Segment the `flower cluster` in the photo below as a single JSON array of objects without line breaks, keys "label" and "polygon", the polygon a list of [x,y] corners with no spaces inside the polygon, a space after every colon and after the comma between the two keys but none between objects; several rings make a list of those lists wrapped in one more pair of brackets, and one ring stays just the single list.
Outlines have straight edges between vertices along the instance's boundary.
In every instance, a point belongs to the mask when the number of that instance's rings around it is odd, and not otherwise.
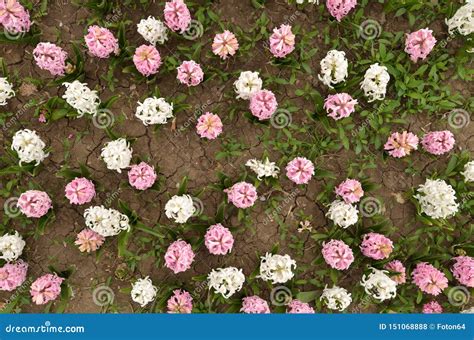
[{"label": "flower cluster", "polygon": [[453,149],[455,142],[454,135],[450,131],[447,130],[443,131],[434,131],[430,132],[423,136],[421,143],[424,150],[431,154],[436,155],[441,155],[450,151]]},{"label": "flower cluster", "polygon": [[85,222],[86,226],[100,235],[104,237],[113,236],[117,235],[123,230],[129,230],[130,226],[128,217],[116,210],[111,208],[106,208],[103,206],[92,206],[85,210],[84,213]]},{"label": "flower cluster", "polygon": [[21,236],[16,230],[14,234],[5,234],[0,237],[0,254],[1,254],[0,258],[8,262],[15,261],[21,256],[26,243]]},{"label": "flower cluster", "polygon": [[177,240],[170,245],[167,250],[164,257],[165,259],[165,266],[171,270],[176,274],[188,270],[194,260],[195,255],[190,244],[182,240]]},{"label": "flower cluster", "polygon": [[315,312],[314,310],[309,304],[296,299],[294,299],[288,304],[287,309],[287,313],[292,314],[314,314]]},{"label": "flower cluster", "polygon": [[417,194],[413,196],[418,200],[422,212],[435,219],[440,219],[449,218],[458,212],[459,205],[456,201],[455,190],[443,180],[437,179],[436,180],[426,179],[425,183],[420,185],[417,190]]},{"label": "flower cluster", "polygon": [[157,175],[153,167],[144,162],[139,163],[141,164],[136,165],[132,165],[128,173],[128,179],[131,186],[139,190],[145,190],[153,186],[156,180]]},{"label": "flower cluster", "polygon": [[303,157],[296,157],[286,165],[286,174],[288,178],[292,181],[297,184],[307,184],[315,173],[314,165],[311,161]]},{"label": "flower cluster", "polygon": [[333,88],[332,84],[337,84],[341,82],[345,81],[348,75],[348,61],[345,56],[345,52],[336,50],[330,50],[324,58],[320,62],[321,70],[321,74],[317,76],[327,87]]},{"label": "flower cluster", "polygon": [[106,164],[107,169],[118,171],[116,172],[121,173],[121,170],[129,167],[131,162],[132,156],[133,151],[126,139],[121,138],[109,142],[103,147],[101,152],[101,156]]},{"label": "flower cluster", "polygon": [[211,226],[207,230],[205,237],[205,245],[211,254],[216,255],[225,255],[231,252],[234,243],[234,239],[232,234],[229,229],[223,226],[219,223]]},{"label": "flower cluster", "polygon": [[343,270],[348,269],[354,260],[354,256],[351,248],[347,244],[340,240],[333,240],[323,244],[322,253],[324,259],[328,265],[335,269],[339,270]]},{"label": "flower cluster", "polygon": [[137,25],[137,31],[149,44],[156,45],[157,43],[162,44],[168,39],[167,29],[163,22],[159,20],[152,16],[150,16],[146,19],[142,19]]},{"label": "flower cluster", "polygon": [[0,23],[8,33],[24,33],[29,31],[31,25],[30,16],[27,10],[22,6],[18,0],[2,0],[0,3]]},{"label": "flower cluster", "polygon": [[278,166],[277,167],[275,162],[270,162],[268,158],[264,158],[266,160],[262,161],[255,159],[251,159],[247,161],[245,165],[248,167],[257,174],[257,179],[260,180],[264,177],[270,177],[277,178],[280,170]]},{"label": "flower cluster", "polygon": [[73,180],[66,185],[65,190],[65,195],[71,204],[75,204],[80,205],[91,202],[94,197],[96,193],[95,191],[95,187],[94,183],[90,180],[82,177],[78,177]]},{"label": "flower cluster", "polygon": [[138,71],[143,75],[147,77],[153,75],[157,73],[162,63],[161,57],[159,52],[154,46],[150,45],[141,45],[136,49],[133,57],[133,61]]},{"label": "flower cluster", "polygon": [[135,116],[142,121],[145,126],[156,124],[166,124],[168,119],[173,118],[173,104],[166,102],[164,98],[149,97],[145,99],[142,103],[138,101],[138,106],[136,110]]},{"label": "flower cluster", "polygon": [[150,278],[148,276],[138,280],[132,284],[131,297],[134,302],[138,303],[141,307],[145,307],[146,305],[154,300],[157,294],[158,290],[156,286],[154,286]]},{"label": "flower cluster", "polygon": [[372,102],[376,100],[382,100],[385,98],[387,86],[390,80],[390,76],[385,66],[381,66],[377,63],[371,65],[364,75],[364,79],[361,83],[361,87],[364,92],[365,96],[368,97],[368,102]]},{"label": "flower cluster", "polygon": [[355,203],[360,201],[364,194],[361,183],[359,181],[352,179],[347,179],[338,185],[335,189],[335,193],[343,199],[345,203],[349,203],[350,204]]},{"label": "flower cluster", "polygon": [[78,233],[76,238],[75,245],[77,245],[80,251],[89,253],[95,251],[101,247],[105,240],[105,237],[94,231],[90,229],[85,229]]},{"label": "flower cluster", "polygon": [[259,76],[258,72],[245,71],[241,72],[239,78],[234,83],[235,91],[237,94],[237,99],[242,98],[240,99],[248,100],[252,98],[252,96],[262,89],[263,83],[262,79]]},{"label": "flower cluster", "polygon": [[267,253],[261,257],[260,268],[260,273],[259,277],[266,281],[270,281],[274,284],[279,283],[284,283],[293,278],[294,274],[293,271],[296,267],[296,262],[288,255],[283,255]]},{"label": "flower cluster", "polygon": [[346,16],[349,12],[351,10],[357,5],[357,0],[327,0],[326,2],[326,6],[331,15],[338,21],[341,21],[342,18]]},{"label": "flower cluster", "polygon": [[219,116],[210,112],[206,112],[206,113],[200,116],[197,123],[196,128],[197,132],[201,138],[206,138],[211,140],[217,138],[222,132],[223,125],[221,120]]},{"label": "flower cluster", "polygon": [[436,296],[440,294],[444,289],[448,287],[448,280],[444,274],[444,273],[437,269],[433,266],[425,262],[417,264],[416,268],[413,270],[412,275],[413,282],[419,287],[421,291]]},{"label": "flower cluster", "polygon": [[258,296],[254,295],[255,296],[244,297],[242,300],[242,307],[240,311],[247,314],[269,314],[270,310],[267,301],[266,301]]},{"label": "flower cluster", "polygon": [[337,225],[343,228],[346,228],[358,222],[358,211],[356,207],[351,204],[345,202],[340,200],[336,200],[332,202],[326,215],[330,219]]},{"label": "flower cluster", "polygon": [[271,91],[263,89],[265,90],[260,90],[255,93],[251,98],[249,107],[252,114],[254,116],[261,120],[269,119],[274,114],[277,109],[278,105],[275,95]]},{"label": "flower cluster", "polygon": [[61,76],[65,74],[67,67],[66,62],[68,55],[62,48],[52,43],[46,42],[42,42],[37,45],[33,51],[33,56],[38,67],[41,69],[49,71],[53,76]]},{"label": "flower cluster", "polygon": [[86,45],[90,53],[94,56],[101,58],[107,58],[113,53],[118,56],[119,52],[119,48],[118,39],[114,37],[113,33],[109,29],[93,25],[88,28],[88,34],[84,37]]},{"label": "flower cluster", "polygon": [[245,182],[238,182],[231,187],[223,191],[227,193],[228,201],[235,205],[238,208],[242,208],[244,209],[253,206],[258,197],[256,189],[252,184]]},{"label": "flower cluster", "polygon": [[87,84],[81,82],[75,79],[72,83],[65,82],[64,85],[67,88],[62,98],[79,113],[79,118],[85,114],[96,115],[98,111],[99,106],[101,102],[96,90],[90,90]]},{"label": "flower cluster", "polygon": [[64,280],[65,279],[60,277],[55,274],[45,274],[37,279],[31,284],[30,291],[31,296],[34,303],[38,305],[42,305],[54,300],[60,295],[61,291],[61,285]]},{"label": "flower cluster", "polygon": [[439,303],[435,301],[431,301],[431,302],[424,304],[422,309],[422,313],[427,314],[438,314],[443,312],[443,308],[442,307]]},{"label": "flower cluster", "polygon": [[22,285],[26,278],[28,268],[28,264],[21,260],[14,263],[7,263],[0,268],[0,291],[12,291],[18,287]]},{"label": "flower cluster", "polygon": [[327,112],[329,117],[334,118],[332,119],[337,120],[348,117],[355,111],[355,105],[358,104],[358,101],[352,98],[349,94],[345,93],[338,93],[333,95],[329,95],[325,100],[324,104],[324,108]]},{"label": "flower cluster", "polygon": [[182,84],[189,86],[197,86],[202,82],[204,78],[204,74],[200,65],[192,60],[187,61],[183,61],[181,65],[177,69],[177,78],[180,82]]},{"label": "flower cluster", "polygon": [[28,129],[24,129],[16,132],[13,138],[11,148],[18,153],[19,160],[19,164],[35,162],[35,165],[39,165],[48,155],[44,150],[46,146],[36,132]]},{"label": "flower cluster", "polygon": [[212,46],[212,50],[214,54],[219,56],[224,60],[229,56],[234,56],[239,47],[238,40],[232,32],[225,30],[223,33],[217,34],[214,38]]},{"label": "flower cluster", "polygon": [[182,34],[186,30],[191,22],[191,16],[188,8],[185,3],[181,0],[171,0],[173,1],[166,2],[164,10],[164,16],[166,24],[171,30],[176,31],[180,31]]},{"label": "flower cluster", "polygon": [[395,297],[397,293],[396,289],[398,284],[390,278],[387,274],[388,272],[384,270],[378,270],[374,268],[371,268],[372,271],[368,275],[364,274],[360,283],[364,288],[366,293],[371,296],[380,301],[382,301],[393,298]]},{"label": "flower cluster", "polygon": [[384,268],[385,269],[392,272],[391,275],[391,279],[397,283],[397,284],[401,284],[406,283],[406,269],[402,263],[398,260],[393,260],[385,265]]},{"label": "flower cluster", "polygon": [[15,95],[12,84],[6,79],[8,78],[0,77],[0,106],[4,106],[7,104],[7,100],[13,98]]},{"label": "flower cluster", "polygon": [[372,232],[367,234],[363,235],[363,239],[360,247],[363,255],[373,259],[378,260],[385,259],[389,257],[393,250],[393,242],[388,238],[381,234]]},{"label": "flower cluster", "polygon": [[274,28],[272,34],[269,39],[270,46],[270,50],[273,55],[278,58],[283,58],[293,51],[295,47],[295,36],[292,32],[291,27],[292,26],[283,24],[278,28]]},{"label": "flower cluster", "polygon": [[42,191],[34,190],[28,190],[20,195],[19,199],[17,204],[21,212],[28,217],[39,218],[47,214],[48,210],[52,207],[52,203],[51,199],[46,192]]},{"label": "flower cluster", "polygon": [[471,162],[466,163],[464,167],[464,171],[461,173],[464,177],[465,182],[474,182],[474,161],[469,161]]},{"label": "flower cluster", "polygon": [[226,299],[230,297],[237,292],[240,291],[245,281],[245,277],[243,273],[242,274],[242,269],[238,269],[234,267],[228,267],[224,268],[213,269],[210,273],[207,278],[209,287],[215,290],[215,292],[220,294]]},{"label": "flower cluster", "polygon": [[165,212],[166,216],[170,219],[174,219],[175,223],[186,223],[188,219],[194,215],[196,211],[196,207],[195,207],[191,196],[187,195],[180,195],[182,196],[175,195],[166,203],[165,208]]},{"label": "flower cluster", "polygon": [[186,291],[178,289],[173,291],[173,295],[168,299],[167,304],[168,313],[188,314],[192,312],[193,305],[192,303],[193,299],[190,294]]},{"label": "flower cluster", "polygon": [[405,47],[405,52],[409,54],[412,61],[417,63],[418,59],[424,60],[432,50],[436,43],[436,39],[434,38],[432,30],[428,29],[421,29],[406,36]]},{"label": "flower cluster", "polygon": [[462,284],[468,287],[474,287],[474,258],[469,256],[458,256],[453,259],[455,262],[452,268],[452,272],[454,277]]},{"label": "flower cluster", "polygon": [[396,132],[392,133],[389,137],[387,141],[384,146],[384,150],[386,150],[390,156],[397,158],[401,158],[409,155],[413,150],[417,150],[419,141],[419,138],[411,132],[403,131],[402,133]]},{"label": "flower cluster", "polygon": [[352,301],[351,293],[349,293],[346,289],[341,287],[335,286],[332,288],[328,288],[327,285],[324,289],[320,299],[329,309],[341,311],[345,310],[350,304]]},{"label": "flower cluster", "polygon": [[465,5],[459,8],[456,12],[451,18],[446,20],[446,23],[448,27],[449,34],[453,34],[457,31],[460,35],[466,36],[474,32],[474,15],[473,17],[474,9],[474,2],[471,0],[467,0]]}]

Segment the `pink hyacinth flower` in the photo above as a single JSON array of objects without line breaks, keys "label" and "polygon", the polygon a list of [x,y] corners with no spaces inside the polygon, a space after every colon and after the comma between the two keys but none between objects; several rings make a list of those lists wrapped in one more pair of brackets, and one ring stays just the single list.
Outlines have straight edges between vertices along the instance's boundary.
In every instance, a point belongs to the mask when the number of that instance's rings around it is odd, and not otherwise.
[{"label": "pink hyacinth flower", "polygon": [[39,218],[45,215],[52,206],[52,202],[50,198],[46,192],[35,190],[28,190],[20,195],[17,205],[20,209],[22,213],[29,217],[35,218]]},{"label": "pink hyacinth flower", "polygon": [[238,182],[231,187],[223,191],[228,194],[228,201],[234,204],[238,208],[247,208],[253,206],[258,197],[256,189],[252,184],[245,182]]},{"label": "pink hyacinth flower", "polygon": [[345,202],[350,204],[355,203],[360,201],[364,194],[361,183],[359,181],[352,179],[347,179],[338,185],[335,189],[335,193],[341,197]]},{"label": "pink hyacinth flower", "polygon": [[251,97],[249,107],[251,112],[253,116],[257,117],[260,120],[270,119],[277,109],[278,105],[275,95],[271,91],[263,89],[257,92]]},{"label": "pink hyacinth flower", "polygon": [[133,187],[139,190],[145,190],[153,186],[156,180],[157,175],[153,167],[144,162],[139,163],[141,164],[136,165],[132,165],[128,172],[128,176],[129,184]]},{"label": "pink hyacinth flower", "polygon": [[436,43],[436,39],[434,38],[432,30],[428,29],[421,29],[417,31],[407,34],[405,42],[405,52],[409,54],[410,58],[413,62],[417,62],[419,59],[424,60],[432,50]]},{"label": "pink hyacinth flower", "polygon": [[0,0],[0,24],[2,24],[7,32],[12,33],[28,32],[30,28],[31,24],[30,17],[28,11],[16,0]]},{"label": "pink hyacinth flower", "polygon": [[308,304],[296,299],[294,299],[288,304],[287,309],[287,313],[292,314],[314,314],[315,312],[313,308]]},{"label": "pink hyacinth flower", "polygon": [[225,60],[229,56],[234,56],[239,47],[238,40],[232,32],[225,30],[223,33],[217,34],[214,38],[212,46],[213,53],[219,56]]},{"label": "pink hyacinth flower", "polygon": [[448,280],[444,274],[444,273],[434,267],[430,264],[423,262],[418,264],[412,273],[412,278],[414,282],[419,288],[423,292],[436,296],[440,294],[444,289],[448,287]]},{"label": "pink hyacinth flower", "polygon": [[261,298],[255,295],[248,297],[244,297],[242,300],[242,305],[241,312],[249,314],[266,314],[270,313],[270,310],[267,302]]},{"label": "pink hyacinth flower", "polygon": [[143,75],[147,77],[157,73],[162,63],[160,55],[158,51],[154,46],[148,45],[142,45],[137,48],[133,57],[133,61],[138,71]]},{"label": "pink hyacinth flower", "polygon": [[164,14],[165,22],[168,27],[175,32],[179,31],[182,33],[187,29],[191,22],[191,17],[190,12],[183,0],[173,0],[165,3]]},{"label": "pink hyacinth flower", "polygon": [[292,32],[291,27],[292,26],[283,24],[278,28],[273,28],[273,34],[269,37],[270,45],[270,50],[273,55],[278,58],[283,58],[294,50],[295,46],[295,36]]},{"label": "pink hyacinth flower", "polygon": [[433,131],[426,134],[423,138],[421,142],[423,147],[425,151],[434,155],[441,155],[450,151],[453,149],[455,142],[454,136],[448,129],[443,131]]},{"label": "pink hyacinth flower", "polygon": [[191,60],[189,61],[184,61],[177,69],[178,75],[177,73],[177,78],[180,82],[182,84],[189,86],[196,86],[201,83],[204,77],[204,74],[200,65],[195,62]]},{"label": "pink hyacinth flower", "polygon": [[65,74],[66,68],[66,60],[68,56],[66,52],[60,47],[54,44],[47,42],[42,42],[37,45],[33,51],[33,56],[38,67],[41,69],[49,71],[53,76],[61,76]]},{"label": "pink hyacinth flower", "polygon": [[119,48],[118,39],[114,37],[112,32],[106,28],[100,27],[96,25],[88,27],[88,34],[84,38],[88,49],[91,54],[99,58],[107,58],[113,53],[117,55],[119,54]]},{"label": "pink hyacinth flower", "polygon": [[95,251],[101,247],[105,240],[105,237],[90,229],[85,229],[78,233],[75,243],[79,248],[80,251],[89,253]]},{"label": "pink hyacinth flower", "polygon": [[76,178],[67,184],[65,188],[65,195],[68,199],[71,204],[76,204],[80,205],[91,202],[94,197],[96,193],[95,191],[95,187],[94,183],[90,180],[86,178]]},{"label": "pink hyacinth flower", "polygon": [[393,281],[394,281],[398,284],[402,284],[406,283],[406,269],[402,263],[398,260],[393,260],[385,265],[384,268],[394,273],[390,276]]},{"label": "pink hyacinth flower", "polygon": [[327,0],[326,2],[326,6],[331,15],[336,18],[337,21],[341,21],[342,18],[346,16],[349,12],[351,10],[357,5],[357,0]]},{"label": "pink hyacinth flower", "polygon": [[288,178],[292,181],[297,184],[307,184],[311,179],[315,172],[313,163],[309,160],[303,157],[297,157],[288,163],[286,167],[286,174]]},{"label": "pink hyacinth flower", "polygon": [[61,285],[64,279],[54,274],[47,274],[40,277],[33,282],[30,289],[30,292],[33,302],[38,305],[46,304],[47,302],[55,300],[59,295],[61,291]]},{"label": "pink hyacinth flower", "polygon": [[173,291],[173,295],[168,299],[167,304],[168,313],[188,314],[192,312],[193,305],[192,303],[193,299],[190,294],[186,291],[178,289]]},{"label": "pink hyacinth flower", "polygon": [[397,158],[401,158],[411,154],[410,153],[414,150],[417,150],[419,141],[418,137],[410,132],[404,131],[401,133],[395,132],[391,134],[384,146],[384,149],[388,152],[390,156]]},{"label": "pink hyacinth flower", "polygon": [[381,234],[377,233],[369,233],[364,235],[363,236],[363,240],[360,247],[363,255],[369,257],[373,259],[378,260],[384,259],[389,257],[393,250],[393,242],[388,238]]},{"label": "pink hyacinth flower", "polygon": [[323,244],[322,254],[327,264],[333,268],[339,270],[344,270],[348,269],[353,262],[354,258],[353,253],[351,249],[347,244],[340,240],[331,240],[328,242]]},{"label": "pink hyacinth flower", "polygon": [[28,268],[28,264],[21,260],[20,260],[15,263],[8,263],[4,265],[4,266],[0,268],[0,291],[11,291],[22,285],[26,278]]},{"label": "pink hyacinth flower", "polygon": [[209,227],[205,235],[205,245],[211,254],[216,255],[225,255],[231,252],[234,243],[234,239],[232,234],[229,229],[225,227],[220,224],[216,224]]},{"label": "pink hyacinth flower", "polygon": [[196,128],[197,132],[201,138],[214,139],[218,137],[222,132],[223,125],[221,120],[219,116],[210,112],[206,112],[205,114],[200,116],[197,123]]},{"label": "pink hyacinth flower", "polygon": [[170,245],[167,250],[165,254],[165,266],[171,270],[176,274],[188,270],[194,260],[195,255],[190,244],[182,240],[177,240]]},{"label": "pink hyacinth flower", "polygon": [[355,111],[355,105],[358,104],[358,101],[352,98],[349,94],[345,93],[338,93],[333,95],[329,95],[325,100],[324,105],[329,117],[334,118],[332,119],[337,120],[348,117]]},{"label": "pink hyacinth flower", "polygon": [[458,256],[453,259],[455,262],[451,270],[454,276],[461,284],[471,288],[474,287],[474,258],[469,256]]},{"label": "pink hyacinth flower", "polygon": [[425,314],[439,314],[443,312],[443,308],[442,307],[439,303],[435,301],[432,301],[423,305],[422,312]]}]

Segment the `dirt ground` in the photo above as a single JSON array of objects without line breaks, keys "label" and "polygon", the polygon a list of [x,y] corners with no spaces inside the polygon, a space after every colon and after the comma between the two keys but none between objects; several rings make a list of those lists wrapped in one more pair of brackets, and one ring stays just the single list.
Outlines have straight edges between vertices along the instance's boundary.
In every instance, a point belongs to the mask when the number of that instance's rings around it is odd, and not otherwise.
[{"label": "dirt ground", "polygon": [[[211,256],[203,246],[198,252],[192,270],[174,276],[168,269],[156,265],[155,249],[134,241],[129,244],[129,250],[141,256],[136,268],[127,266],[126,261],[117,255],[117,240],[107,240],[99,254],[84,255],[73,243],[76,234],[84,228],[83,206],[71,206],[64,196],[65,180],[55,175],[63,164],[76,169],[82,162],[89,168],[95,180],[101,184],[92,205],[99,205],[106,201],[114,208],[120,199],[127,203],[146,225],[172,225],[164,214],[164,206],[168,198],[177,193],[177,187],[184,176],[188,177],[188,191],[194,194],[205,188],[199,197],[203,203],[203,215],[214,216],[224,194],[208,188],[209,184],[218,182],[218,170],[235,179],[242,173],[243,165],[249,158],[260,158],[265,149],[272,153],[260,139],[265,130],[257,124],[250,124],[243,114],[247,105],[241,101],[240,110],[231,118],[225,110],[235,101],[232,86],[235,76],[225,82],[213,79],[189,91],[176,83],[174,73],[168,73],[149,84],[138,82],[129,75],[117,73],[116,93],[121,96],[112,109],[119,122],[113,130],[134,140],[134,155],[149,160],[158,168],[162,183],[160,191],[137,192],[127,185],[127,175],[107,170],[100,156],[101,147],[110,139],[105,132],[84,119],[65,119],[49,124],[39,124],[29,109],[19,122],[1,137],[3,144],[10,140],[13,133],[20,128],[34,128],[54,152],[46,159],[43,170],[36,177],[22,178],[24,188],[30,181],[36,183],[49,193],[54,202],[55,220],[47,226],[45,234],[37,238],[28,236],[24,256],[30,267],[30,276],[34,277],[49,272],[48,265],[63,270],[73,267],[74,271],[68,281],[74,293],[66,309],[68,313],[100,312],[104,308],[94,303],[92,293],[96,287],[107,283],[115,293],[115,299],[108,311],[130,312],[137,309],[129,298],[130,279],[134,277],[150,276],[157,285],[187,282],[185,287],[196,294],[202,288],[190,278],[208,273],[213,268],[230,265],[242,268],[247,277],[259,266],[258,254],[263,254],[279,242],[281,253],[288,252],[300,263],[310,263],[321,252],[307,232],[297,233],[301,213],[312,217],[311,225],[315,231],[328,225],[325,207],[315,202],[315,197],[326,185],[326,180],[314,180],[304,188],[296,187],[283,175],[279,177],[283,191],[282,198],[291,197],[281,204],[280,216],[289,227],[286,239],[281,241],[282,227],[265,213],[265,198],[273,194],[270,188],[263,186],[258,190],[262,199],[251,213],[252,227],[241,226],[235,214],[225,224],[235,228],[235,247],[231,255],[221,257]],[[404,197],[404,192],[419,184],[435,169],[442,169],[449,155],[433,159],[419,153],[416,160],[420,172],[410,175],[405,172],[406,163],[391,159],[378,161],[375,168],[365,170],[364,174],[380,186],[373,194],[384,199],[384,217],[388,217],[401,235],[409,234],[412,229],[403,227],[415,218],[416,208]],[[67,51],[72,51],[68,41],[81,41],[90,11],[67,2],[52,2],[47,15],[37,23],[43,32],[41,41],[60,41]],[[156,87],[168,99],[189,92],[186,103],[192,107],[176,114],[176,131],[168,124],[156,130],[145,126],[134,117],[136,103]],[[202,51],[200,63],[236,73],[246,70],[261,70],[262,75],[286,75],[288,70],[269,64],[269,52],[258,44],[251,58],[235,58],[222,65]],[[48,79],[49,75],[34,65],[31,46],[1,45],[0,51],[10,70],[15,70],[26,83],[29,78]],[[215,3],[215,11],[220,17],[244,30],[250,29],[259,15],[249,1],[226,0]],[[211,142],[200,139],[194,131],[195,111],[203,107],[221,116],[224,124],[224,137]],[[316,165],[337,174],[336,184],[347,177],[347,170],[353,163],[364,164],[363,157],[342,150],[313,159]],[[295,84],[271,89],[277,93],[279,102],[289,101],[302,109],[293,115],[293,122],[301,125],[312,124],[303,112],[313,105],[294,94],[295,90],[311,80],[299,75]],[[102,98],[109,98],[112,94],[103,78],[108,62],[86,56],[86,81],[90,87],[97,87]],[[64,93],[62,88],[41,86],[31,93],[20,93],[9,104],[9,110],[19,110],[32,98],[46,98]],[[268,1],[265,10],[274,27],[286,21],[296,9],[285,1]],[[245,146],[240,155],[231,159],[216,160],[215,155],[222,149],[227,138],[235,138]],[[455,132],[457,150],[474,150],[474,123]],[[405,31],[406,23],[401,19],[394,23],[381,16],[380,5],[372,4],[365,14],[378,18],[385,30]],[[134,28],[144,14],[139,11],[126,11],[121,15],[134,23],[127,30],[127,39],[137,45],[143,42]],[[447,127],[447,122],[433,121],[421,115],[410,118],[412,127],[428,130],[432,124]],[[325,25],[312,20],[312,8],[306,7],[298,17],[298,23],[307,27]],[[452,81],[453,91],[469,95],[473,85]],[[158,47],[163,56],[171,53],[181,41],[172,37],[166,47]],[[317,75],[320,60],[327,51],[322,47],[312,59],[312,67]],[[292,247],[293,234],[304,244],[304,254],[296,254]],[[162,3],[150,8],[147,14],[162,17]],[[44,308],[26,304],[22,312],[41,312]],[[36,227],[34,223],[26,227],[16,226],[20,233],[26,234]],[[323,95],[328,92],[321,83],[314,85]],[[212,28],[203,35],[211,36],[216,29]],[[363,118],[355,118],[356,124],[363,124]],[[322,32],[315,40],[323,42]],[[300,277],[312,277],[309,273],[302,273]],[[6,300],[10,294],[0,294]],[[355,56],[348,52],[349,61]]]}]

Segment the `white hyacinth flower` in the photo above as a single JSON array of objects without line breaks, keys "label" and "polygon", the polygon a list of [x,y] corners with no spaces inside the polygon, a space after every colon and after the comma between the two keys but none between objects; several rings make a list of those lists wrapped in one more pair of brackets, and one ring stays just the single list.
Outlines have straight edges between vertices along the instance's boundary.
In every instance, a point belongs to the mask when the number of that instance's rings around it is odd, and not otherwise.
[{"label": "white hyacinth flower", "polygon": [[365,292],[376,299],[382,301],[393,298],[395,297],[397,293],[396,289],[398,284],[387,275],[388,271],[371,268],[372,272],[368,276],[364,274],[360,283],[365,289]]},{"label": "white hyacinth flower", "polygon": [[175,195],[165,204],[165,212],[166,216],[170,219],[174,219],[175,223],[186,223],[189,218],[193,216],[196,211],[196,208],[192,199],[191,195],[183,195],[181,196]]},{"label": "white hyacinth flower", "polygon": [[162,21],[158,20],[154,16],[150,16],[146,19],[142,19],[137,25],[137,30],[140,35],[148,42],[153,45],[156,45],[156,43],[163,44],[168,38],[167,32],[167,28]]},{"label": "white hyacinth flower", "polygon": [[7,100],[14,97],[15,95],[12,84],[8,82],[7,78],[1,77],[0,78],[0,106],[3,106],[7,104]]},{"label": "white hyacinth flower", "polygon": [[8,262],[15,261],[21,256],[26,243],[21,236],[16,230],[14,234],[6,234],[0,237],[0,254],[1,254],[0,258]]},{"label": "white hyacinth flower", "polygon": [[328,288],[326,286],[320,298],[320,300],[324,302],[327,308],[334,310],[343,311],[349,306],[352,301],[351,295],[346,289],[336,286],[332,288]]},{"label": "white hyacinth flower", "polygon": [[333,85],[344,81],[348,75],[348,61],[345,56],[345,52],[336,50],[329,50],[325,58],[322,59],[320,63],[321,69],[321,74],[317,76],[324,84],[333,89]]},{"label": "white hyacinth flower", "polygon": [[114,209],[110,208],[109,209],[102,206],[92,206],[87,209],[84,212],[85,223],[87,227],[104,237],[113,236],[118,235],[121,231],[130,229],[129,220],[127,216]]},{"label": "white hyacinth flower", "polygon": [[84,114],[95,115],[97,114],[99,106],[101,102],[97,94],[97,91],[89,89],[86,83],[82,83],[78,80],[74,80],[71,84],[67,82],[63,83],[66,88],[66,90],[62,98],[79,113],[78,119],[84,115]]},{"label": "white hyacinth flower", "polygon": [[142,307],[146,306],[146,305],[154,300],[157,294],[158,290],[156,286],[154,286],[150,278],[148,276],[138,280],[132,284],[131,297],[134,302],[138,303]]},{"label": "white hyacinth flower", "polygon": [[456,201],[455,190],[443,180],[437,179],[435,180],[427,179],[424,184],[419,185],[417,192],[419,193],[413,196],[419,201],[422,212],[435,219],[442,219],[451,217],[458,211],[459,205]]},{"label": "white hyacinth flower", "polygon": [[245,277],[242,271],[242,269],[238,269],[234,267],[228,267],[224,268],[219,268],[210,272],[208,276],[208,283],[209,289],[214,289],[216,293],[220,294],[226,299],[230,297],[235,293],[241,290],[242,286],[245,281]]},{"label": "white hyacinth flower", "polygon": [[376,100],[383,100],[386,94],[387,86],[390,80],[390,76],[385,66],[381,66],[377,63],[371,65],[364,75],[364,79],[361,83],[361,87],[368,98],[368,103]]},{"label": "white hyacinth flower", "polygon": [[270,177],[277,178],[280,170],[278,166],[277,167],[275,162],[270,162],[268,158],[266,158],[263,162],[259,160],[255,159],[251,159],[247,161],[245,165],[248,167],[257,174],[257,179],[260,180],[264,177]]},{"label": "white hyacinth flower", "polygon": [[102,148],[101,156],[106,164],[107,168],[111,170],[115,170],[121,174],[121,170],[129,167],[132,157],[133,151],[128,142],[123,138],[119,138],[119,139],[109,142]]},{"label": "white hyacinth flower", "polygon": [[259,76],[258,72],[245,71],[240,73],[238,80],[234,82],[235,91],[237,94],[237,99],[242,98],[240,99],[249,100],[254,94],[262,89],[263,83]]},{"label": "white hyacinth flower", "polygon": [[474,32],[474,1],[468,0],[465,5],[464,5],[458,9],[452,18],[445,20],[448,27],[449,34],[454,34],[456,30],[460,35],[466,36]]},{"label": "white hyacinth flower", "polygon": [[464,172],[460,173],[464,176],[465,179],[463,180],[466,182],[473,182],[474,180],[474,160],[465,164],[464,168]]},{"label": "white hyacinth flower", "polygon": [[336,200],[331,203],[329,210],[326,215],[337,225],[343,228],[347,228],[352,225],[356,224],[358,220],[358,211],[356,207],[351,204],[345,202],[341,200]]},{"label": "white hyacinth flower", "polygon": [[296,268],[296,262],[288,255],[284,255],[284,256],[276,254],[266,253],[265,256],[261,257],[260,269],[260,273],[259,277],[266,281],[272,281],[273,284],[278,283],[284,283],[293,278],[294,274],[292,270]]},{"label": "white hyacinth flower", "polygon": [[35,162],[36,165],[40,164],[49,154],[46,154],[44,150],[46,146],[45,144],[37,134],[36,131],[28,130],[29,129],[24,129],[16,132],[13,137],[11,149],[16,151],[20,160],[18,164]]},{"label": "white hyacinth flower", "polygon": [[136,110],[136,117],[142,121],[145,126],[149,125],[158,124],[166,124],[168,119],[173,118],[173,104],[168,103],[162,98],[151,97],[145,99],[143,103],[138,102],[138,106]]}]

